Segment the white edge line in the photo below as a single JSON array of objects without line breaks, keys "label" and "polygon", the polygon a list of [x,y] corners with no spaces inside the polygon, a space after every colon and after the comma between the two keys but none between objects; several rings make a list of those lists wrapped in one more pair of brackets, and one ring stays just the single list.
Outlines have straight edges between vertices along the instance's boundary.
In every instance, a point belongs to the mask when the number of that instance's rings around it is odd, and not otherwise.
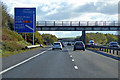
[{"label": "white edge line", "polygon": [[38,54],[27,59],[17,64],[6,69],[0,72],[0,75],[16,67],[22,64],[27,62],[36,57],[42,54],[51,49],[52,48],[49,49]]},{"label": "white edge line", "polygon": [[79,68],[76,66],[73,67],[77,70]]}]

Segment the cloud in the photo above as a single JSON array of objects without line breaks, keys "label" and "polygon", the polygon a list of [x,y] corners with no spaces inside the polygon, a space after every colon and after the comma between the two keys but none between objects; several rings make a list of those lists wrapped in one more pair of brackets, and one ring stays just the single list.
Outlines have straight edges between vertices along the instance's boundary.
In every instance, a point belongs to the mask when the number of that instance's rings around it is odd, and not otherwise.
[{"label": "cloud", "polygon": [[93,3],[95,2],[92,2],[88,3],[84,4],[86,5],[80,6],[76,9],[73,11],[80,13],[99,13],[111,15],[118,14],[118,4],[116,4],[118,3],[114,4],[103,2],[99,2]]},{"label": "cloud", "polygon": [[[98,16],[103,15],[107,15],[100,18],[105,18],[109,20],[107,17],[110,16],[110,17],[114,15],[117,15],[118,11],[117,12],[118,8],[118,0],[110,0],[112,1],[106,0],[100,0],[102,1],[96,0],[81,0],[83,1],[77,0],[32,0],[28,1],[24,0],[18,0],[20,1],[16,0],[12,1],[13,0],[2,0],[3,2],[7,4],[9,13],[13,15],[14,15],[14,7],[36,7],[37,9],[37,19],[38,21],[42,20],[46,21],[44,20],[79,20],[77,19],[81,20],[84,16],[85,17],[89,20],[96,20],[94,19],[98,20]],[[97,16],[96,14],[95,16],[91,14],[95,14],[93,13],[100,14]],[[90,16],[87,16],[88,15]]]},{"label": "cloud", "polygon": [[[82,4],[76,7],[75,4],[69,4],[65,2],[60,3],[59,5],[56,5],[60,7],[59,8],[55,8],[50,10],[43,15],[42,16],[44,20],[79,20],[83,19],[84,21],[83,17],[88,19],[85,20],[111,20],[109,19],[113,20],[117,20],[117,17],[114,17],[118,15],[118,4],[116,3],[111,3],[105,2],[107,3],[103,2],[91,2]],[[107,17],[112,17],[110,18]],[[87,16],[88,15],[90,16]]]}]

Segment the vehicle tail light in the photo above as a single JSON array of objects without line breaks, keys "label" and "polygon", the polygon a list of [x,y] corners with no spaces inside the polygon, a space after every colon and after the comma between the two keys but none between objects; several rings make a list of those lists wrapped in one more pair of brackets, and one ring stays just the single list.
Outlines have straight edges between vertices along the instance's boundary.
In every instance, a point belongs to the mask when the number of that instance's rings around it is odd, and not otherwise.
[{"label": "vehicle tail light", "polygon": [[76,47],[76,45],[73,46]]},{"label": "vehicle tail light", "polygon": [[83,46],[85,47],[84,43]]}]

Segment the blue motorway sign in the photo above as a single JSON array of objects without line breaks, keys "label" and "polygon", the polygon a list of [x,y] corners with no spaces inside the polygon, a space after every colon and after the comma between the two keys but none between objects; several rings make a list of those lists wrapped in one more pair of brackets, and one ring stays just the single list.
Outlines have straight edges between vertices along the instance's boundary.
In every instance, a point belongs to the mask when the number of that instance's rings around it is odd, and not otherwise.
[{"label": "blue motorway sign", "polygon": [[14,30],[19,33],[31,33],[36,32],[36,8],[15,8],[14,11],[15,9],[14,14],[15,17],[14,18]]}]

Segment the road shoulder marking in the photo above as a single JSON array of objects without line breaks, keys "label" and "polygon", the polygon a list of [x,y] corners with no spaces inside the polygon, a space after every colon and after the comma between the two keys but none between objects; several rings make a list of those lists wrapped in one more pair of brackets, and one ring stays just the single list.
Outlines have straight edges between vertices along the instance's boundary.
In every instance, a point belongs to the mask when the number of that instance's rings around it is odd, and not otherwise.
[{"label": "road shoulder marking", "polygon": [[25,63],[33,59],[34,58],[35,58],[44,53],[51,49],[50,47],[49,49],[40,53],[29,58],[17,64],[6,69],[0,72],[0,75],[12,69]]}]

